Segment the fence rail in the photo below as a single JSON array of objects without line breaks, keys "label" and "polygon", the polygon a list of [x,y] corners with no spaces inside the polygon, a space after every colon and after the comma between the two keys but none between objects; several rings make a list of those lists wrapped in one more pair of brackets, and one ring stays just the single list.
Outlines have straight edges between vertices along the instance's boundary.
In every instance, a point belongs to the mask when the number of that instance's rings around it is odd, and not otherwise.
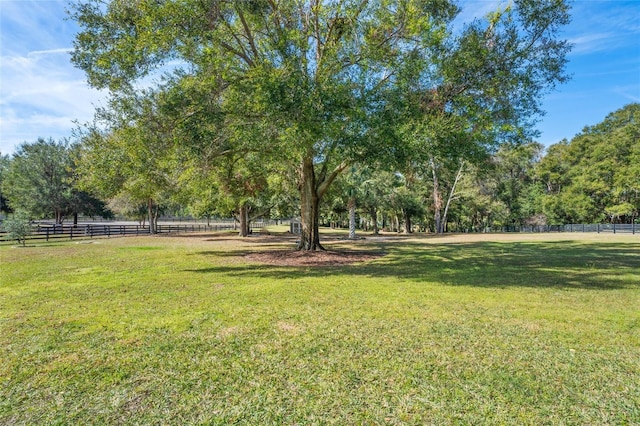
[{"label": "fence rail", "polygon": [[[632,234],[640,234],[640,224],[578,224],[556,225],[522,226],[489,227],[477,232],[492,233],[560,233],[565,232],[570,233],[574,232],[597,233]],[[301,222],[290,221],[290,234],[301,234]]]},{"label": "fence rail", "polygon": [[[37,224],[33,229],[30,235],[25,238],[29,241],[71,240],[85,238],[126,236],[145,235],[150,234],[150,229],[148,225],[105,224],[52,225],[46,224]],[[231,223],[204,225],[206,224],[188,224],[184,225],[168,224],[157,224],[157,234],[196,232],[207,232],[228,231],[238,229]],[[250,229],[260,229],[267,226],[268,222],[260,221],[250,223]],[[6,233],[0,230],[0,242],[7,242]]]},{"label": "fence rail", "polygon": [[[69,225],[38,224],[34,227],[32,233],[25,239],[29,241],[70,240],[85,238],[145,235],[150,233],[149,226],[125,224],[104,224],[93,223],[89,224]],[[634,234],[640,235],[640,224],[569,224],[565,225],[523,226],[514,226],[486,228],[483,232],[492,233],[548,233],[559,232],[574,233],[578,232],[593,233]],[[157,234],[196,232],[207,232],[228,231],[237,229],[233,223],[203,224],[192,223],[194,224],[157,224]],[[265,228],[271,222],[263,221],[251,222],[251,230]],[[301,226],[299,222],[291,221],[290,226],[290,233],[295,234],[301,233]],[[6,232],[0,231],[0,243],[12,241],[6,239]]]},{"label": "fence rail", "polygon": [[640,233],[640,224],[634,224],[573,224],[565,225],[565,232],[581,232],[614,233],[629,233],[633,234]]},{"label": "fence rail", "polygon": [[485,232],[494,232],[507,233],[511,232],[534,233],[567,232],[608,233],[624,233],[633,234],[640,233],[640,224],[568,224],[564,225],[551,225],[529,226],[511,226],[486,228]]}]

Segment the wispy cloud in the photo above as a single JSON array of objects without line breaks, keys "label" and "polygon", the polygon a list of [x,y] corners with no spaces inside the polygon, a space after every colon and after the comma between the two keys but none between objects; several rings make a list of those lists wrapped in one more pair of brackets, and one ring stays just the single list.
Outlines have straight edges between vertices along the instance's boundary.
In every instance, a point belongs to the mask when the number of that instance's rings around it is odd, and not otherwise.
[{"label": "wispy cloud", "polygon": [[639,49],[640,37],[640,22],[638,18],[640,11],[640,3],[636,1],[617,1],[591,0],[589,1],[577,1],[573,3],[572,22],[568,29],[569,39],[575,45],[571,55],[585,55],[624,48],[634,48]]},{"label": "wispy cloud", "polygon": [[71,46],[75,24],[66,20],[65,8],[67,3],[60,1],[14,1],[0,0],[2,41],[0,55],[0,152],[11,153],[19,143],[33,141],[40,137],[59,139],[70,136],[76,120],[83,122],[91,120],[96,105],[100,104],[106,95],[87,86],[83,72],[73,67],[70,61]]},{"label": "wispy cloud", "polygon": [[613,40],[617,37],[615,33],[607,32],[602,33],[591,33],[578,35],[573,37],[568,40],[573,46],[572,50],[572,54],[578,54],[591,53],[607,49],[610,45],[612,40]]},{"label": "wispy cloud", "polygon": [[28,52],[28,56],[46,55],[55,54],[68,54],[72,52],[74,48],[55,48],[57,49],[40,50]]},{"label": "wispy cloud", "polygon": [[639,84],[616,86],[613,87],[613,92],[624,98],[628,99],[632,102],[640,102],[640,82]]},{"label": "wispy cloud", "polygon": [[32,141],[39,137],[52,137],[57,139],[70,136],[74,120],[87,121],[91,119],[95,105],[99,104],[105,95],[88,87],[85,82],[83,74],[69,65],[67,57],[58,58],[57,55],[36,54],[32,51],[25,56],[1,56],[0,71],[3,83],[0,89],[0,129],[1,141],[0,150],[4,153],[12,151],[14,146],[25,141]]},{"label": "wispy cloud", "polygon": [[590,22],[599,26],[609,28],[615,28],[617,32],[629,34],[633,33],[638,34],[640,31],[640,21],[638,17],[640,13],[640,4],[637,0],[625,1],[595,0],[579,2],[581,8],[576,11],[586,18],[585,21]]}]

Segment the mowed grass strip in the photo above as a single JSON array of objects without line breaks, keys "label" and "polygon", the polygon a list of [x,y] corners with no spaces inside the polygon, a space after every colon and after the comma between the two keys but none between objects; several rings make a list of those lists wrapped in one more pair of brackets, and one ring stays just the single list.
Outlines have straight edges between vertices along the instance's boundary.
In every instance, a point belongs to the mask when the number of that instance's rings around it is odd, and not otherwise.
[{"label": "mowed grass strip", "polygon": [[196,236],[101,239],[86,244],[60,243],[23,248],[0,247],[0,424],[589,424],[640,424],[640,240],[637,236],[579,235],[460,236],[368,239],[352,243],[336,241],[326,243],[329,248],[383,251],[387,255],[371,262],[338,267],[281,267],[247,262],[244,255],[253,251],[292,248],[277,237],[250,238],[244,241],[226,234]]}]

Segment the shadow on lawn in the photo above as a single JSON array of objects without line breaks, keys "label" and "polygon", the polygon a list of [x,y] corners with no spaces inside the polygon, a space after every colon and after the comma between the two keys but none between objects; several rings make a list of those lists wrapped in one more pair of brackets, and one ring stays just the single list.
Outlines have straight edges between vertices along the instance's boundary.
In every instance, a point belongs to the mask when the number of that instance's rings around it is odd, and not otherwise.
[{"label": "shadow on lawn", "polygon": [[[259,264],[240,264],[236,266],[217,266],[194,270],[190,272],[224,274],[247,277],[291,279],[313,277],[329,279],[333,276],[346,275],[369,277],[391,277],[420,282],[432,282],[452,285],[505,288],[518,286],[593,289],[615,289],[640,287],[640,242],[589,244],[568,240],[553,242],[488,242],[425,244],[418,242],[390,242],[364,245],[372,250],[387,252],[386,256],[372,262],[335,267],[287,267]],[[216,256],[243,256],[247,251],[232,252],[202,252],[201,254]]]}]

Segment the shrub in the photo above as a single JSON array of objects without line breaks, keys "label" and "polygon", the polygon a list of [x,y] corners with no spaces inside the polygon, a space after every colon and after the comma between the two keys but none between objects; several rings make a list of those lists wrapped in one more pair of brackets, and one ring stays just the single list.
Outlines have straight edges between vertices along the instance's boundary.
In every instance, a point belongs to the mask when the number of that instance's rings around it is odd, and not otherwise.
[{"label": "shrub", "polygon": [[31,224],[28,215],[24,212],[17,211],[10,217],[3,222],[3,226],[6,232],[6,238],[9,240],[16,240],[24,246],[26,243],[26,238],[31,232]]}]

